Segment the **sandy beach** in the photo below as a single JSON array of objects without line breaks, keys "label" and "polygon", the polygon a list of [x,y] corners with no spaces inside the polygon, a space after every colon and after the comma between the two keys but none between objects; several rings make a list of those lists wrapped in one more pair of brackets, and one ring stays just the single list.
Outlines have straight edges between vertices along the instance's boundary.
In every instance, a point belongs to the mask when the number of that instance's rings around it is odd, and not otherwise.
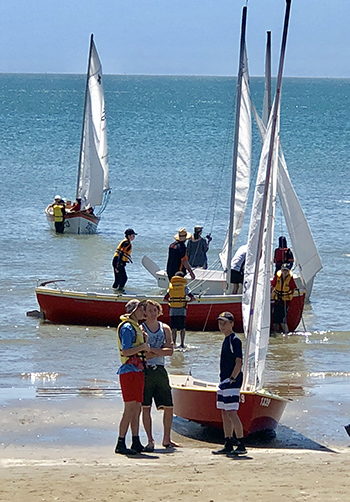
[{"label": "sandy beach", "polygon": [[[282,423],[278,430],[277,438],[267,443],[248,443],[248,455],[235,460],[210,454],[221,441],[220,434],[175,418],[173,438],[184,446],[172,451],[161,447],[161,413],[153,413],[156,444],[155,452],[131,458],[113,454],[121,408],[121,399],[78,398],[57,400],[46,399],[23,399],[6,402],[1,405],[1,446],[0,461],[1,467],[0,500],[5,501],[102,501],[115,500],[129,502],[137,500],[146,501],[271,501],[346,501],[350,490],[350,478],[349,474],[350,450],[345,431],[341,431],[343,444],[328,446]],[[141,430],[141,440],[146,440]],[[322,437],[319,429],[315,434]]]}]

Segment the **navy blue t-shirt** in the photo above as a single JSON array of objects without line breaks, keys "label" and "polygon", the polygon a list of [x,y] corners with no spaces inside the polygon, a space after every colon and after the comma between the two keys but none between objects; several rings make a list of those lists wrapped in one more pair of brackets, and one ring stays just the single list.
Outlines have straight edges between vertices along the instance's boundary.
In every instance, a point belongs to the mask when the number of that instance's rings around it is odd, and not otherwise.
[{"label": "navy blue t-shirt", "polygon": [[187,251],[186,246],[184,242],[176,241],[169,246],[169,252],[167,264],[167,273],[169,280],[182,268],[181,265],[182,260],[186,255]]},{"label": "navy blue t-shirt", "polygon": [[[230,378],[236,363],[236,358],[242,358],[242,343],[240,339],[233,333],[232,333],[224,339],[222,346],[220,362],[220,380],[221,382],[228,378]],[[241,387],[242,383],[243,375],[241,370],[235,382],[237,387]]]}]

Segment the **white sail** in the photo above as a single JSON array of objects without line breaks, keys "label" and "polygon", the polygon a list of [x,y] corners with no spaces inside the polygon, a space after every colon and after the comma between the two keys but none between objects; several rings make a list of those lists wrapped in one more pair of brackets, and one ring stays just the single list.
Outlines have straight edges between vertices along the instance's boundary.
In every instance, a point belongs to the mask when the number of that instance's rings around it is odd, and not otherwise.
[{"label": "white sail", "polygon": [[92,36],[91,42],[87,78],[82,137],[80,158],[77,189],[77,198],[81,198],[81,203],[82,209],[86,209],[87,207],[101,205],[102,201],[103,192],[109,189],[107,142],[107,136],[105,110],[104,95],[102,79],[102,67]]},{"label": "white sail", "polygon": [[280,101],[283,70],[291,1],[287,0],[279,66],[273,111],[270,115],[264,140],[260,159],[249,230],[242,300],[242,310],[244,330],[246,338],[246,344],[243,373],[243,390],[257,390],[263,387],[263,378],[270,333],[271,315],[271,287],[270,283],[275,210],[277,183]]},{"label": "white sail", "polygon": [[[297,269],[303,285],[307,291],[307,296],[310,296],[314,278],[318,271],[322,269],[322,263],[314,241],[313,236],[298,198],[295,192],[289,175],[285,158],[279,141],[278,173],[277,182],[277,190],[284,217],[287,227],[295,260],[295,266]],[[266,129],[254,106],[253,107],[254,114],[263,142],[266,135]]]},{"label": "white sail", "polygon": [[[271,116],[268,126],[261,154],[250,223],[244,278],[244,289],[242,297],[242,309],[244,330],[248,339],[248,329],[250,332],[248,349],[246,353],[245,389],[254,390],[261,389],[263,385],[263,376],[270,333],[270,288],[272,253],[277,179],[277,157],[276,138],[278,133],[279,115],[278,115],[269,180],[267,194],[265,195],[265,188],[267,172],[267,166],[273,130]],[[264,196],[267,197],[266,208],[264,216]],[[259,230],[263,223],[263,233]],[[254,271],[258,266],[258,274]],[[259,242],[262,235],[262,243]]]},{"label": "white sail", "polygon": [[[235,189],[234,210],[233,229],[231,243],[233,248],[237,240],[241,230],[247,205],[248,194],[250,181],[251,150],[252,136],[251,99],[250,94],[248,65],[246,51],[244,48],[244,64],[242,77],[240,105],[237,159]],[[223,268],[226,269],[228,260],[227,256],[228,250],[228,230],[220,257]]]},{"label": "white sail", "polygon": [[305,216],[293,187],[288,173],[285,159],[283,154],[282,147],[279,151],[278,178],[278,193],[291,242],[296,266],[297,267],[304,286],[311,292],[312,283],[315,275],[323,267],[310,229]]}]

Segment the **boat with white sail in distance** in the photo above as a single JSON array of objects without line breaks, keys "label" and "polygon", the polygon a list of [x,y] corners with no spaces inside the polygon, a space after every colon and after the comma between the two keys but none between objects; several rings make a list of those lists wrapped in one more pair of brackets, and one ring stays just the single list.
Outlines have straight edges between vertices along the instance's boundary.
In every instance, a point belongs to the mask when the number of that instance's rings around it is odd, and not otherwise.
[{"label": "boat with white sail in distance", "polygon": [[[102,213],[107,205],[110,193],[109,181],[106,122],[104,92],[102,77],[102,65],[94,42],[93,35],[91,35],[88,61],[82,130],[76,191],[76,200],[80,202],[79,210],[71,210],[71,205],[67,202],[64,226],[64,232],[74,234],[91,234],[95,233]],[[55,229],[53,208],[50,204],[46,209],[46,215],[51,228]],[[95,207],[99,207],[97,213]]]}]

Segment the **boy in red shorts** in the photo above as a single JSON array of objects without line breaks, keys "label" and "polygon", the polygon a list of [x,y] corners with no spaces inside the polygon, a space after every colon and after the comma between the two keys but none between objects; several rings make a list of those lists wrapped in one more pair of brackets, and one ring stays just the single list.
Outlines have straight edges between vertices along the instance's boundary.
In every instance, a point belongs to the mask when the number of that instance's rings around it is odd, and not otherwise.
[{"label": "boy in red shorts", "polygon": [[[135,299],[128,302],[125,307],[127,313],[119,318],[122,320],[117,329],[117,340],[122,364],[118,371],[124,404],[124,411],[119,426],[119,437],[114,453],[134,455],[144,450],[139,438],[139,421],[143,399],[144,383],[144,353],[150,350],[149,344],[147,342],[147,336],[142,333],[139,324],[145,317],[145,303]],[[132,435],[132,444],[131,449],[126,448],[125,438],[130,424]]]}]

